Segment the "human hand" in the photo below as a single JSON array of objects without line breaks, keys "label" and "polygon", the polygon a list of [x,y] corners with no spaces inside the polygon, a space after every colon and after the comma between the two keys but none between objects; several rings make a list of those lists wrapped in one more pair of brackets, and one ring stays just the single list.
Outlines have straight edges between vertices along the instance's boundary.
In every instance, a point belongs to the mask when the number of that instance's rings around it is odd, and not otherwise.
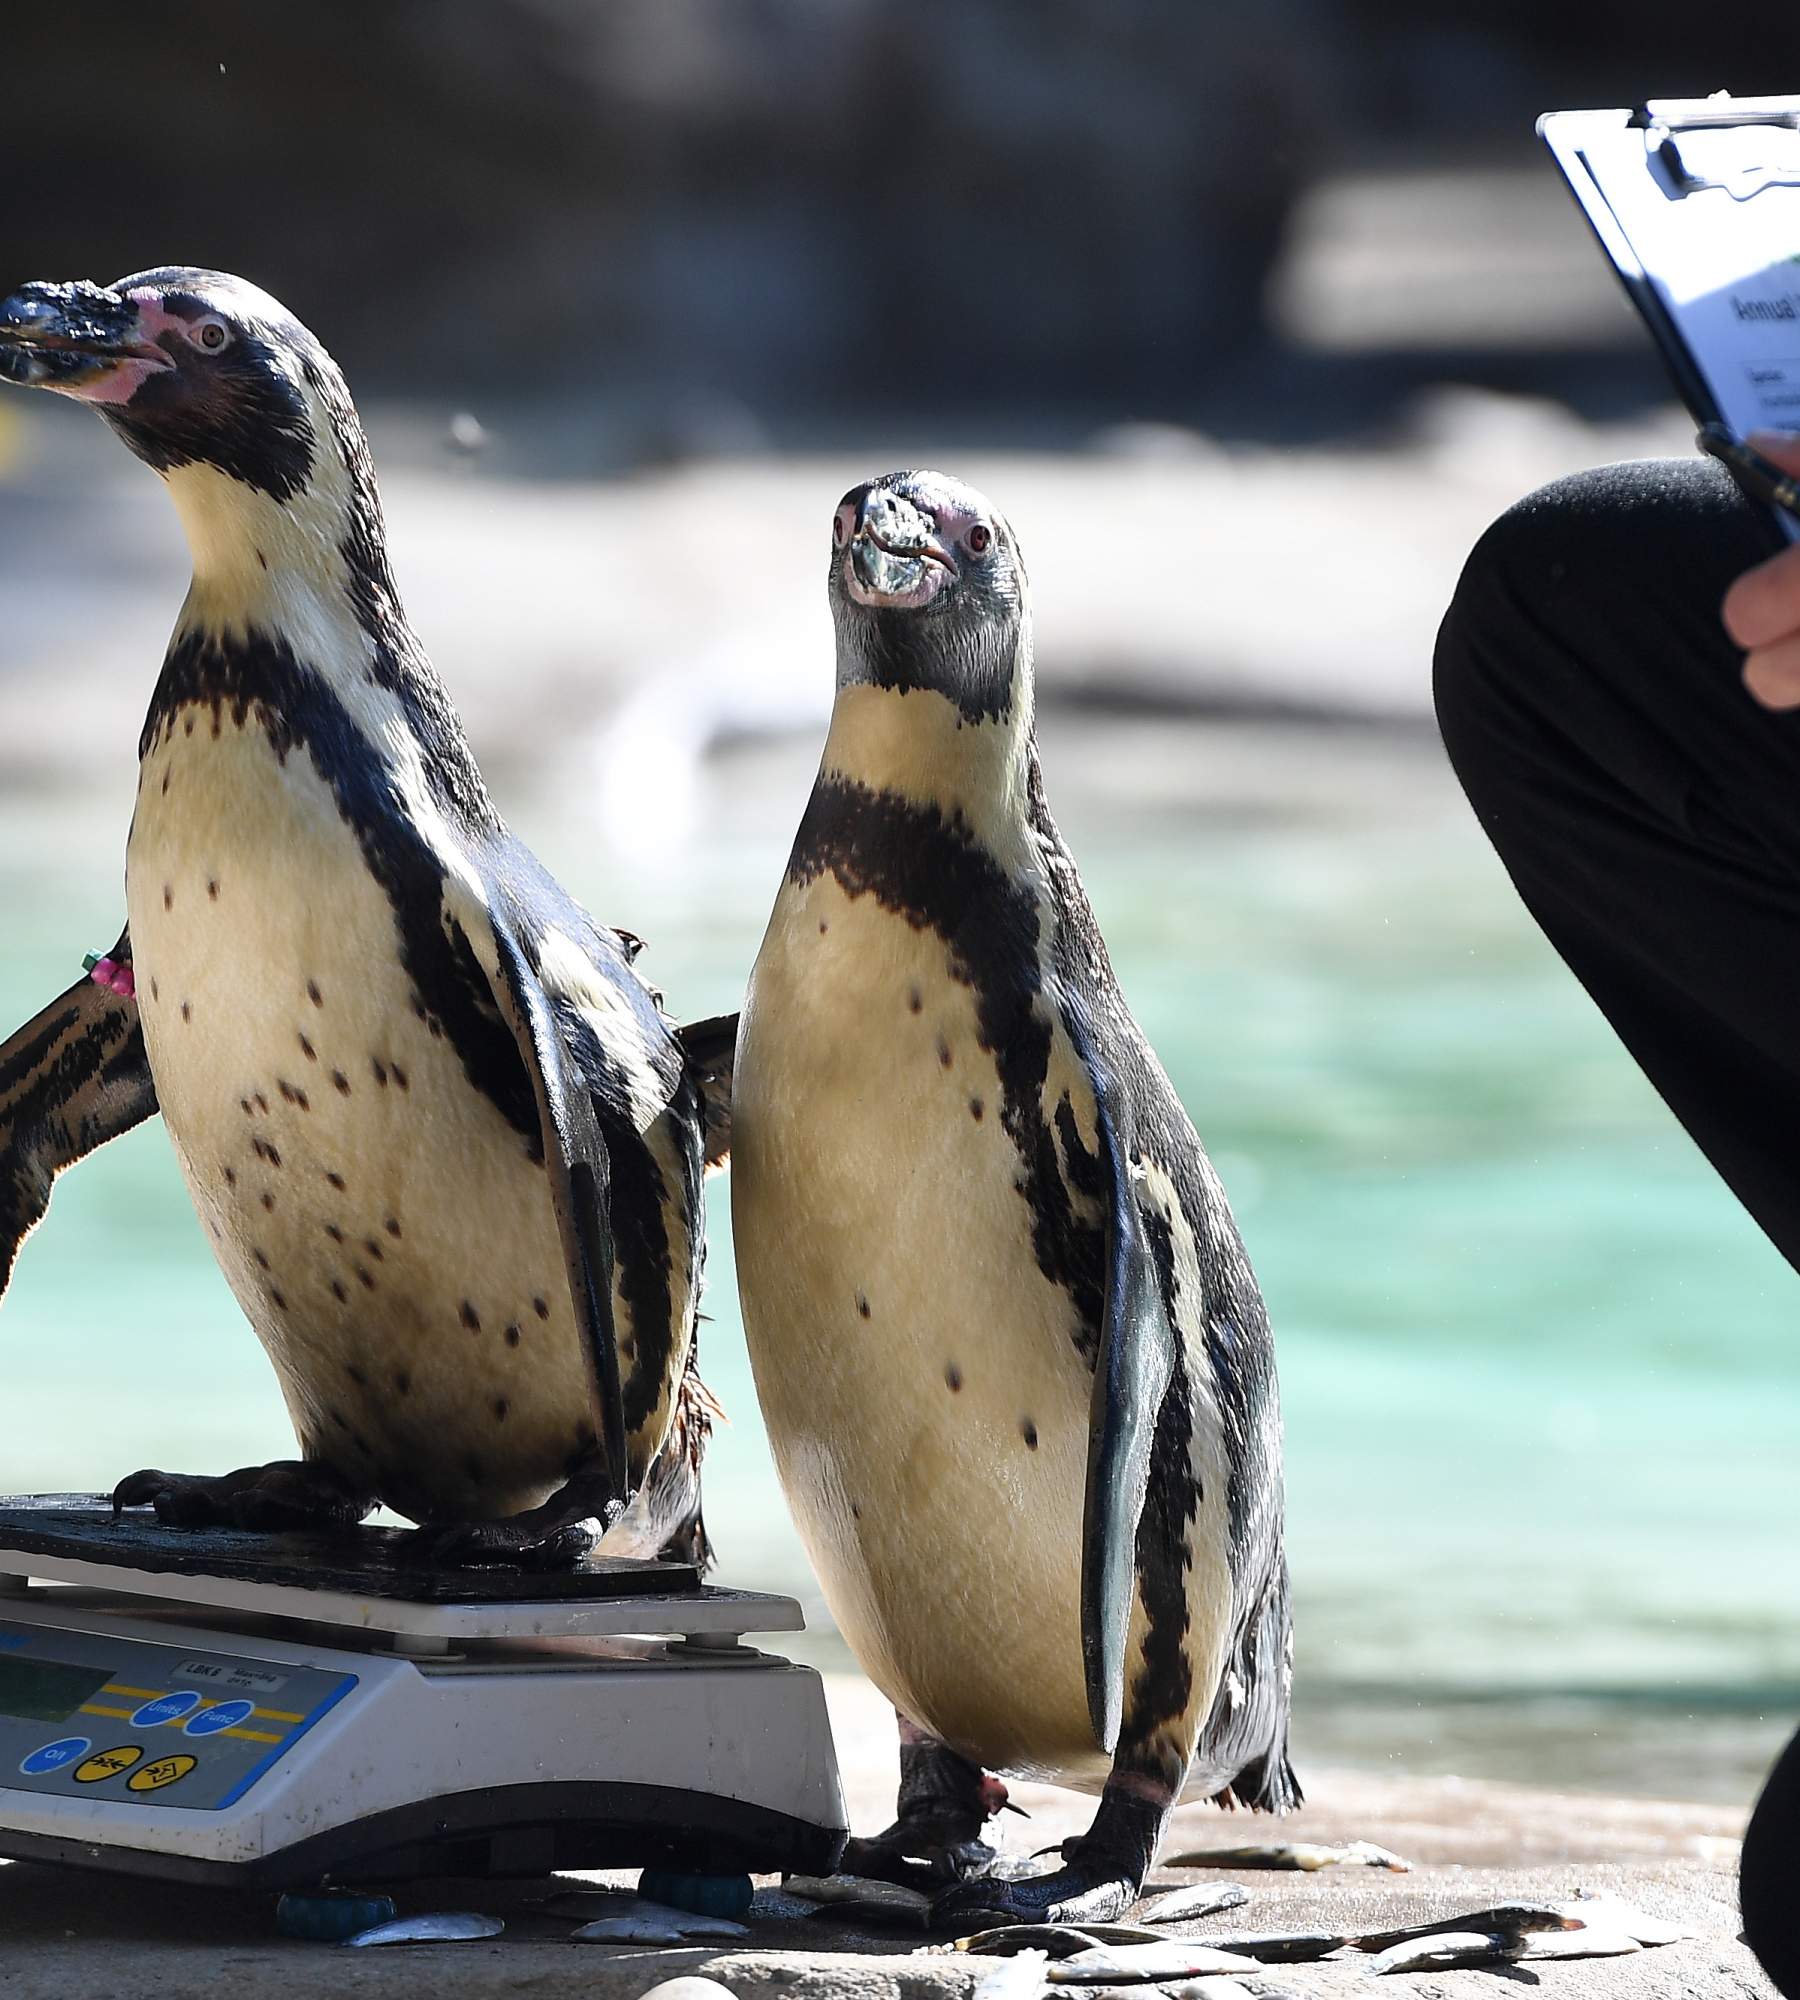
[{"label": "human hand", "polygon": [[[1729,588],[1721,604],[1721,617],[1728,635],[1747,652],[1742,674],[1750,694],[1767,709],[1786,710],[1800,707],[1800,544],[1795,544],[1743,573]],[[1778,432],[1757,432],[1745,441],[1788,474],[1800,477],[1800,435]]]}]

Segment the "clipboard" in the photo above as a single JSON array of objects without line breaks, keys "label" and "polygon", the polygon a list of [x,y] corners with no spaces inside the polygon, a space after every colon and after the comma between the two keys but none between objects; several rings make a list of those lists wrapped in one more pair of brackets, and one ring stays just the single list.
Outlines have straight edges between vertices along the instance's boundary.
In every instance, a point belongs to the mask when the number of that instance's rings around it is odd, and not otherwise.
[{"label": "clipboard", "polygon": [[[1650,101],[1636,109],[1545,113],[1536,125],[1605,254],[1649,329],[1680,396],[1699,424],[1722,424],[1740,436],[1758,429],[1800,430],[1800,97],[1735,98],[1724,92],[1702,99]],[[1800,523],[1774,510],[1789,539],[1800,540]]]}]

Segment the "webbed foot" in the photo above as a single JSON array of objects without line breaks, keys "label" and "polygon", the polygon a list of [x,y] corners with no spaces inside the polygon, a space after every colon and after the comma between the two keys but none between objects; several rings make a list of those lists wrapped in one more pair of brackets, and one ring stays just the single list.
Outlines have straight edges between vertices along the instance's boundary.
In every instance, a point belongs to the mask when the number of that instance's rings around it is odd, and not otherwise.
[{"label": "webbed foot", "polygon": [[839,1866],[844,1872],[898,1883],[925,1891],[982,1876],[996,1864],[997,1852],[980,1837],[988,1819],[1008,1806],[1005,1785],[901,1715],[897,1716],[900,1735],[900,1781],[895,1822],[877,1836],[850,1840]]},{"label": "webbed foot", "polygon": [[900,1820],[880,1834],[869,1838],[851,1837],[839,1865],[840,1872],[865,1878],[896,1883],[928,1893],[950,1883],[969,1881],[987,1874],[998,1858],[996,1850],[983,1841],[933,1842]]},{"label": "webbed foot", "polygon": [[1049,1875],[1006,1881],[989,1878],[958,1883],[934,1898],[931,1915],[934,1928],[996,1927],[1005,1924],[1079,1924],[1116,1921],[1136,1901],[1141,1885],[1129,1876],[1090,1865],[1070,1864]]},{"label": "webbed foot", "polygon": [[111,1494],[115,1515],[129,1507],[151,1505],[162,1523],[185,1528],[227,1527],[258,1532],[341,1531],[357,1525],[375,1504],[375,1496],[329,1465],[313,1461],[281,1461],[214,1476],[179,1475],[144,1468],[120,1481]]},{"label": "webbed foot", "polygon": [[547,1528],[534,1522],[530,1513],[495,1522],[475,1522],[423,1526],[415,1531],[408,1550],[413,1559],[448,1566],[510,1566],[531,1572],[572,1568],[589,1553],[598,1538],[596,1531],[580,1522]]},{"label": "webbed foot", "polygon": [[451,1566],[503,1565],[538,1571],[571,1568],[590,1552],[601,1533],[625,1511],[601,1470],[584,1468],[553,1496],[538,1507],[496,1521],[426,1522],[415,1531],[410,1546],[413,1556],[422,1561]]},{"label": "webbed foot", "polygon": [[961,1928],[1007,1924],[1080,1924],[1116,1921],[1138,1899],[1177,1787],[1166,1790],[1149,1780],[1115,1775],[1105,1788],[1094,1822],[1086,1834],[1062,1844],[1064,1866],[1047,1875],[1005,1880],[991,1878],[959,1883],[934,1898],[931,1915],[934,1927]]}]

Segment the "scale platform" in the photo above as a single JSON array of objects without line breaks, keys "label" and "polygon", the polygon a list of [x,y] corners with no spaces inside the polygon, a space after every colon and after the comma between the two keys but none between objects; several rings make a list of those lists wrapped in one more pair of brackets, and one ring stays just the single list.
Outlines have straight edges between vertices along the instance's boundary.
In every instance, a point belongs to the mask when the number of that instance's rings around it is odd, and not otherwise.
[{"label": "scale platform", "polygon": [[180,1879],[295,1888],[433,1874],[535,1876],[561,1869],[663,1865],[716,1872],[830,1869],[846,1839],[846,1819],[819,1675],[745,1643],[745,1635],[803,1628],[793,1599],[705,1586],[688,1564],[597,1559],[544,1575],[421,1564],[405,1531],[365,1527],[332,1536],[175,1529],[86,1495],[0,1499],[0,1855]]}]

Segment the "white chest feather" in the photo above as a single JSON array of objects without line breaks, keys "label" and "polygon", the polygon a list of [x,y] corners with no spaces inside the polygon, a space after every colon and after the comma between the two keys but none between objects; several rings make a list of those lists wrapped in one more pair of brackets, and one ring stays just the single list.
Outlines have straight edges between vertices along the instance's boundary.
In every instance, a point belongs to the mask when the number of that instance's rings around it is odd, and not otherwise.
[{"label": "white chest feather", "polygon": [[416,1012],[390,905],[304,749],[279,760],[257,724],[237,725],[228,706],[217,723],[209,706],[180,714],[144,763],[128,860],[128,904],[142,1021],[161,1109],[194,1200],[227,1279],[272,1358],[303,1446],[374,1482],[384,1497],[409,1513],[492,1515],[534,1503],[558,1486],[587,1415],[586,1390],[545,1178],[517,1132],[467,1081],[456,1053]]},{"label": "white chest feather", "polygon": [[[837,1620],[871,1677],[912,1717],[988,1766],[1066,1776],[1104,1774],[1089,1728],[1082,1676],[1078,1599],[1091,1378],[1078,1356],[1072,1298],[1039,1270],[995,1062],[979,1043],[975,993],[951,975],[943,941],[823,876],[805,886],[785,884],[744,1005],[734,1104],[733,1213],[746,1327],[760,1397],[787,1494]],[[1070,1090],[1075,1119],[1092,1143],[1093,1103],[1074,1064],[1056,1059],[1046,1090]]]}]

